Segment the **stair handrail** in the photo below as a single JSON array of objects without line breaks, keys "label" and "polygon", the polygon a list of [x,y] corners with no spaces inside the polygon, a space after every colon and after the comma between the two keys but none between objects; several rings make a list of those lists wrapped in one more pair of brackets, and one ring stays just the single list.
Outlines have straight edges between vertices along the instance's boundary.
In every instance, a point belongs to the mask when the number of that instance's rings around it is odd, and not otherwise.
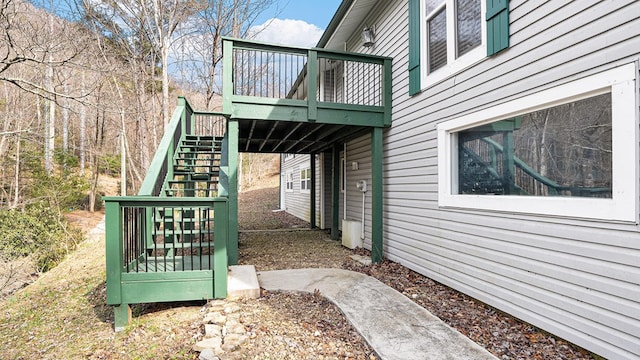
[{"label": "stair handrail", "polygon": [[[571,191],[576,190],[594,192],[592,193],[612,191],[610,188],[599,187],[593,188],[570,186],[561,185],[537,172],[531,167],[518,157],[514,155],[514,160],[515,166],[519,168],[537,181],[548,187],[553,189],[555,192],[562,191]],[[492,139],[484,137],[484,138],[479,139],[494,148],[497,152],[504,153],[504,147]]]},{"label": "stair handrail", "polygon": [[173,156],[176,150],[177,144],[183,134],[188,134],[191,132],[190,119],[193,111],[185,97],[179,97],[178,104],[172,115],[171,119],[160,142],[138,193],[138,195],[145,196],[158,196],[162,195],[162,188],[168,175],[172,172],[172,164]]}]

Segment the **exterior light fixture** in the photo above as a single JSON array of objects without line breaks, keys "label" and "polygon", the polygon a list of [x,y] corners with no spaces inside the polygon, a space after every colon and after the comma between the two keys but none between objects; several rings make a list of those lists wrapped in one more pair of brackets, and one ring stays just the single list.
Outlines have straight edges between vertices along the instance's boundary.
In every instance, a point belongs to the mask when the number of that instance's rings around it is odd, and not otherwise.
[{"label": "exterior light fixture", "polygon": [[362,38],[363,46],[368,48],[374,45],[374,29],[368,26],[363,29],[362,34]]}]

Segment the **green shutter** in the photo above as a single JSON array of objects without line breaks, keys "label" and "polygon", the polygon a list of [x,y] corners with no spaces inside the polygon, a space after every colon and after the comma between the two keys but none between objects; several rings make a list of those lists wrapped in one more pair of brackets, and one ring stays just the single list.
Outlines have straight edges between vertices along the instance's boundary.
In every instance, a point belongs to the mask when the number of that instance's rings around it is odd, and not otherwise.
[{"label": "green shutter", "polygon": [[499,52],[500,51],[509,47],[509,17],[508,12],[509,8],[508,4],[508,0],[487,0],[486,14],[487,26],[487,56],[490,56]]},{"label": "green shutter", "polygon": [[421,92],[421,87],[420,80],[421,76],[420,71],[420,59],[421,55],[420,46],[420,0],[409,0],[409,64],[408,68],[409,74],[409,95],[411,96]]}]

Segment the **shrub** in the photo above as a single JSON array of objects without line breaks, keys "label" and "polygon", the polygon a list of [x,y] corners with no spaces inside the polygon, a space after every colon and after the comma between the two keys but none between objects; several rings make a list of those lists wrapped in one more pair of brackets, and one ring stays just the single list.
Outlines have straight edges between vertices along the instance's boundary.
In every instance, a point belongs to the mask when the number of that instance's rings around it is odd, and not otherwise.
[{"label": "shrub", "polygon": [[33,254],[39,271],[48,271],[63,259],[68,250],[72,250],[81,238],[81,234],[77,231],[71,231],[67,229],[67,223],[45,203],[41,202],[30,206],[23,211],[15,210],[0,210],[0,252],[7,258],[13,260]]}]

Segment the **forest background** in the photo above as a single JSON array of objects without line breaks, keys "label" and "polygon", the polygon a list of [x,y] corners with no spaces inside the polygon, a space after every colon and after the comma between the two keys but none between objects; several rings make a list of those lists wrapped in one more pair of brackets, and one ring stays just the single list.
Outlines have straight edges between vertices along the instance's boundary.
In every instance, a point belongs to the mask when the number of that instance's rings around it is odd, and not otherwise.
[{"label": "forest background", "polygon": [[[0,0],[0,265],[0,290],[14,284],[18,271],[44,272],[56,265],[83,237],[67,225],[63,214],[74,209],[97,210],[101,207],[100,177],[119,177],[121,194],[136,194],[179,97],[184,95],[197,110],[220,111],[221,37],[226,36],[249,38],[256,36],[255,23],[264,10],[278,8],[278,0],[78,0],[64,3],[52,0]],[[261,174],[277,169],[277,156],[254,155],[242,157],[243,181],[259,181]]]}]

